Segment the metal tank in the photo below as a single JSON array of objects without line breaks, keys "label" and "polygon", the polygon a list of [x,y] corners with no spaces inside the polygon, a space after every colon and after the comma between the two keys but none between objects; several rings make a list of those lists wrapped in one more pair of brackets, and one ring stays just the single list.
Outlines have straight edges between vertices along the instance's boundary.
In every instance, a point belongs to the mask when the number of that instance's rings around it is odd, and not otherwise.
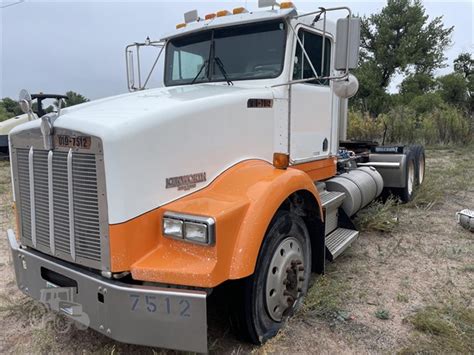
[{"label": "metal tank", "polygon": [[328,191],[333,191],[344,192],[346,196],[342,205],[342,207],[348,216],[352,216],[380,195],[383,189],[383,178],[374,167],[361,167],[342,174],[325,182]]}]

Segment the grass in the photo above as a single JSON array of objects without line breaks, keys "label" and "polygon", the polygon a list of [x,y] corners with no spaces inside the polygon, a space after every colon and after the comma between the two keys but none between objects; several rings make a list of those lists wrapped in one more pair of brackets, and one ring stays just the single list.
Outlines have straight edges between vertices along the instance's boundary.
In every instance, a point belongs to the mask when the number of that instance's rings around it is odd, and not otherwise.
[{"label": "grass", "polygon": [[412,316],[407,319],[418,332],[426,336],[425,338],[413,337],[411,346],[403,350],[402,353],[461,353],[468,354],[474,352],[474,309],[465,304],[455,303],[455,304],[436,306],[429,306],[419,310]]},{"label": "grass", "polygon": [[378,309],[375,313],[375,317],[382,320],[386,320],[390,319],[390,312],[388,310],[384,309]]},{"label": "grass", "polygon": [[343,307],[345,302],[344,298],[348,291],[348,283],[338,279],[336,276],[322,276],[318,278],[308,292],[303,307],[303,313],[328,319],[345,319],[347,315]]},{"label": "grass", "polygon": [[474,264],[467,264],[469,265],[465,265],[462,269],[462,271],[467,272],[474,272]]},{"label": "grass", "polygon": [[441,201],[447,193],[460,192],[473,188],[471,180],[474,173],[474,169],[471,158],[473,146],[458,148],[454,151],[443,147],[431,148],[426,152],[427,157],[434,159],[441,154],[447,156],[442,161],[436,164],[428,164],[426,172],[426,177],[424,182],[417,190],[413,200],[406,206],[428,209]]},{"label": "grass", "polygon": [[359,230],[364,231],[368,231],[372,230],[384,232],[391,232],[398,224],[398,219],[397,215],[399,206],[398,207],[398,202],[394,197],[390,197],[384,202],[377,200],[374,201],[358,213],[356,218],[355,223]]},{"label": "grass", "polygon": [[396,298],[398,302],[403,303],[408,303],[409,301],[409,297],[404,294],[398,293]]}]

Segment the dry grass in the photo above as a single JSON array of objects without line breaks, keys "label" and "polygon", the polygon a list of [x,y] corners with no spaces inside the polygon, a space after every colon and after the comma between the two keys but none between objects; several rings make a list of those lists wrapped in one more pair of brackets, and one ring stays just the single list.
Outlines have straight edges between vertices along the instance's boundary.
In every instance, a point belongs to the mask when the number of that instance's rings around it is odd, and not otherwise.
[{"label": "dry grass", "polygon": [[390,232],[394,230],[398,223],[398,213],[399,207],[398,202],[394,197],[389,197],[385,202],[378,200],[373,201],[371,204],[359,212],[354,222],[360,231],[371,231]]},{"label": "dry grass", "polygon": [[406,353],[439,353],[450,354],[455,353],[466,354],[470,354],[474,353],[474,309],[465,304],[456,303],[442,306],[428,306],[418,311],[408,319],[415,329],[428,337],[421,339],[415,335],[412,340],[412,344],[401,352]]}]

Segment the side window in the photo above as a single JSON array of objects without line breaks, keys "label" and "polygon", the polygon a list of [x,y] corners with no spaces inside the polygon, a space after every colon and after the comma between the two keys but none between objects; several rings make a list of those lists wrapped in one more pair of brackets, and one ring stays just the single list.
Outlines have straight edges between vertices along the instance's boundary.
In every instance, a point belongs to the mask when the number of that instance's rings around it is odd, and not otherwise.
[{"label": "side window", "polygon": [[[323,38],[321,35],[309,32],[301,29],[298,34],[299,38],[304,46],[305,50],[309,57],[318,76],[322,76],[325,77],[330,75],[331,43],[330,39],[326,38],[325,42],[324,57],[324,70],[322,70],[322,48]],[[299,43],[297,43],[296,47],[294,71],[293,72],[293,80],[304,79],[314,77],[313,71]],[[320,85],[329,85],[329,80],[316,80],[309,83]]]}]

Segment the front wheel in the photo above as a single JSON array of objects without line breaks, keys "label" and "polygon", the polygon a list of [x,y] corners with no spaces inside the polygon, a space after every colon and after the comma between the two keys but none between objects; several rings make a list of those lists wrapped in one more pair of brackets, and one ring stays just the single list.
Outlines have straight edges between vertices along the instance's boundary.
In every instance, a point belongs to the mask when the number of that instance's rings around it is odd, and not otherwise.
[{"label": "front wheel", "polygon": [[286,211],[279,211],[273,219],[262,245],[254,274],[245,280],[243,286],[243,298],[242,305],[239,309],[239,328],[253,343],[260,344],[272,337],[280,330],[287,320],[301,304],[304,296],[307,292],[311,270],[311,247],[309,234],[305,224],[301,217]]}]

